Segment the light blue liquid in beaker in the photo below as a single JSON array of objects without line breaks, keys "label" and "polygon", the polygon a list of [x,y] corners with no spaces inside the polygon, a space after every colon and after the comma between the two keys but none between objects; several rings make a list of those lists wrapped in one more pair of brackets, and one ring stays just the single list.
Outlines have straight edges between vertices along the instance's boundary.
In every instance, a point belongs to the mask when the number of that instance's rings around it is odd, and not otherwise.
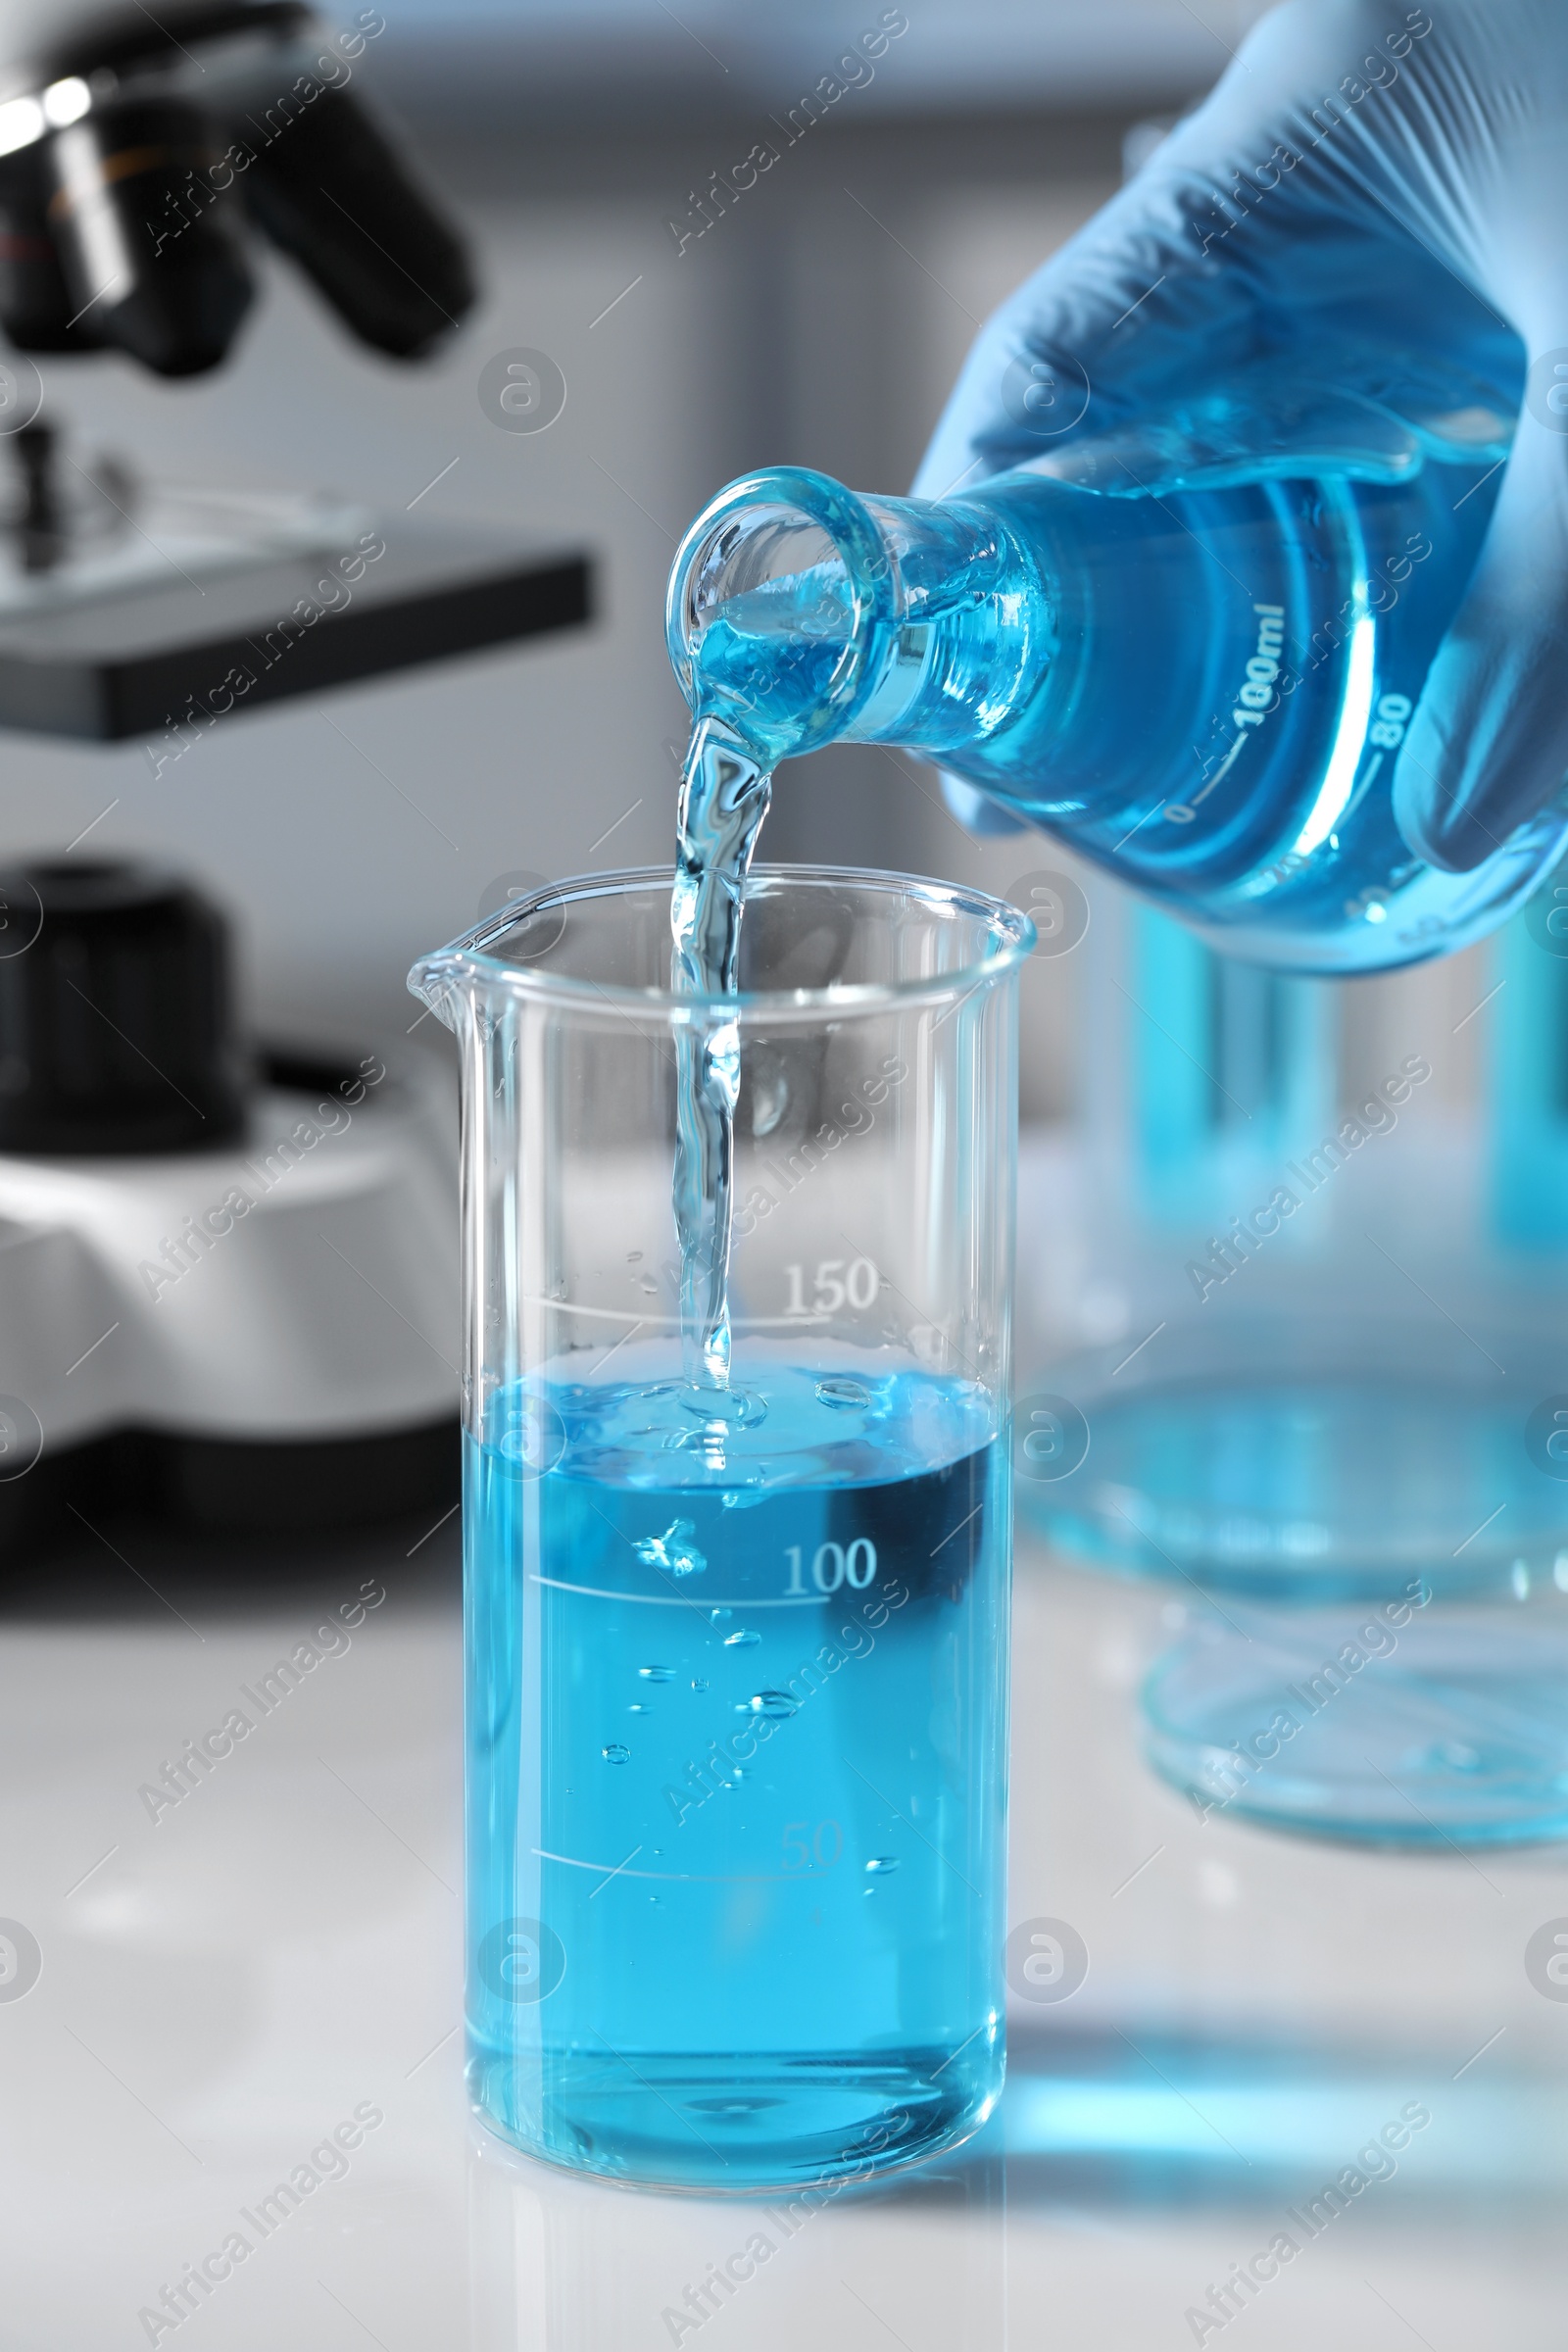
[{"label": "light blue liquid in beaker", "polygon": [[911,2161],[977,2129],[1001,2089],[1001,2020],[995,2000],[1001,1892],[1009,1499],[994,1400],[978,1384],[921,1373],[807,1369],[763,1346],[738,1348],[734,1389],[704,1395],[684,1382],[672,1347],[632,1343],[611,1382],[517,1385],[491,1400],[485,1444],[467,1447],[470,2064],[475,2097],[521,2144],[588,2170],[721,2194]]}]

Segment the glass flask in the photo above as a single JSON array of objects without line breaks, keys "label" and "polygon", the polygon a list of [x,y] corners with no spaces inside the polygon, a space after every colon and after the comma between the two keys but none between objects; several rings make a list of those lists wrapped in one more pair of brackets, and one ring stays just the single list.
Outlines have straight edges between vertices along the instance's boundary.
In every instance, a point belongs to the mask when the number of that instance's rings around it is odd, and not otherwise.
[{"label": "glass flask", "polygon": [[[1010,1491],[1007,1433],[1015,1165],[1017,970],[1034,938],[1026,916],[975,893],[891,875],[758,868],[747,881],[737,995],[671,994],[670,873],[592,877],[520,902],[416,966],[410,985],[462,1045],[465,1329],[468,2082],[481,2119],[528,2153],[626,2181],[725,2193],[865,2176],[952,2147],[981,2125],[1001,2089]],[[730,1382],[720,1389],[685,1379],[672,1194],[678,1072],[691,1041],[734,1055]]]},{"label": "glass flask", "polygon": [[936,501],[861,496],[801,467],[760,469],[728,485],[692,523],[672,567],[666,619],[671,660],[693,712],[727,729],[765,766],[839,739],[903,747],[940,763],[1165,907],[1223,953],[1299,972],[1367,973],[1452,951],[1496,926],[1526,898],[1558,856],[1566,833],[1562,799],[1511,832],[1474,872],[1441,873],[1410,852],[1396,824],[1391,787],[1405,729],[1469,577],[1498,486],[1510,422],[1475,398],[1411,421],[1387,400],[1240,378],[1221,410],[1178,416],[1140,437],[1084,443]]}]

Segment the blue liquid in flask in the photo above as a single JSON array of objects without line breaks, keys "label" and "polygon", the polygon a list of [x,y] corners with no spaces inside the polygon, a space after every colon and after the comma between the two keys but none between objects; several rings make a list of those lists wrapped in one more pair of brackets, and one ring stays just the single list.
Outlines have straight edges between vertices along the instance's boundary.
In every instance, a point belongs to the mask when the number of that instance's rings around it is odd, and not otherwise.
[{"label": "blue liquid in flask", "polygon": [[805,1366],[763,1345],[738,1345],[732,1386],[702,1391],[657,1342],[631,1343],[597,1384],[537,1377],[492,1398],[485,1444],[467,1443],[465,1511],[468,1530],[469,2080],[488,2117],[521,2145],[587,2171],[713,2193],[753,2191],[914,2161],[977,2129],[1001,2090],[999,2001],[1009,1492],[994,1398],[977,1383],[844,1360]]},{"label": "blue liquid in flask", "polygon": [[719,495],[690,529],[670,575],[669,650],[691,708],[772,762],[840,739],[898,745],[943,764],[1159,904],[1222,952],[1299,972],[1353,973],[1396,966],[1459,948],[1503,921],[1555,861],[1566,834],[1560,800],[1505,837],[1472,872],[1441,872],[1412,852],[1397,829],[1392,788],[1400,748],[1443,638],[1459,606],[1495,500],[1509,427],[1499,415],[1483,449],[1465,448],[1367,398],[1355,407],[1366,444],[1340,418],[1341,456],[1281,454],[1277,394],[1242,378],[1222,419],[1178,420],[1135,449],[1069,452],[1074,478],[1022,467],[935,502],[859,496],[819,475],[785,466],[744,477]]}]

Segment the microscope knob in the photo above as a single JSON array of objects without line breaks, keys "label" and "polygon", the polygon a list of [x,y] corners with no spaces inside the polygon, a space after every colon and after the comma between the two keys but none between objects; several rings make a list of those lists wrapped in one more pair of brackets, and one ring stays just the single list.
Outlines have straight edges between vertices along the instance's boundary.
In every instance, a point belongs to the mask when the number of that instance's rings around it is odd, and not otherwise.
[{"label": "microscope knob", "polygon": [[232,1029],[228,927],[220,912],[180,877],[139,864],[58,860],[0,869],[0,1152],[44,1154],[164,1154],[231,1143],[244,1125],[244,1069]]}]

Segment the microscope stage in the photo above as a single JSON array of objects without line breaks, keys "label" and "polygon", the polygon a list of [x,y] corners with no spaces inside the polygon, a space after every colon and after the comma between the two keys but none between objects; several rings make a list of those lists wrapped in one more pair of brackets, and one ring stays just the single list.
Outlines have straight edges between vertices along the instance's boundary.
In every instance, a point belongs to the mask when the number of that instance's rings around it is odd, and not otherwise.
[{"label": "microscope stage", "polygon": [[591,562],[581,550],[524,542],[470,526],[400,517],[384,521],[357,513],[350,529],[313,549],[245,541],[244,531],[123,542],[115,560],[14,580],[0,591],[0,727],[109,742],[144,736],[152,754],[173,730],[201,728],[231,711],[583,624],[591,615]]}]

